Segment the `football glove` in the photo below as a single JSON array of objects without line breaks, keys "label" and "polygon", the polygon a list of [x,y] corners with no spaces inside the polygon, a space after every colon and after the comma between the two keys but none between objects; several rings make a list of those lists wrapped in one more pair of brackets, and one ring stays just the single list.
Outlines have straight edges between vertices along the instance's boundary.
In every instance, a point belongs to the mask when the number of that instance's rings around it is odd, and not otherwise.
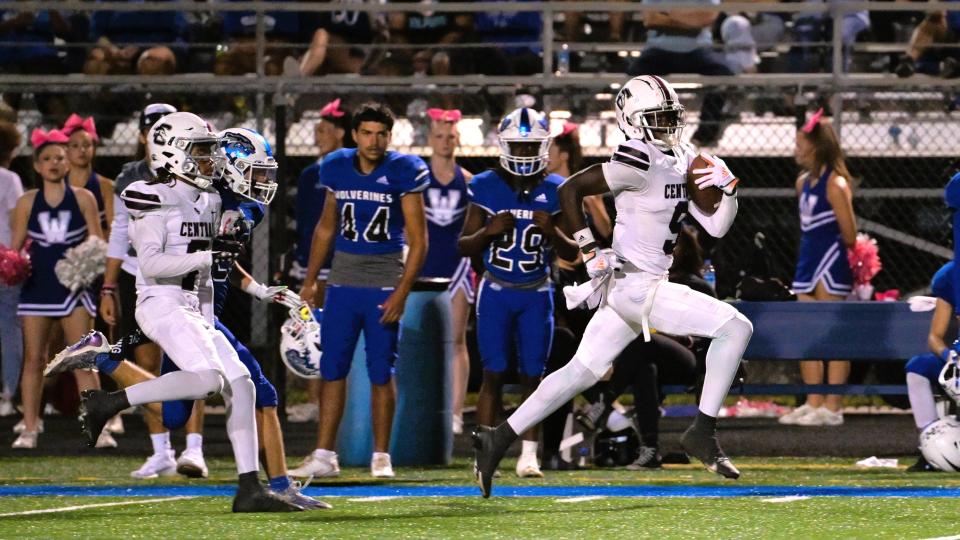
[{"label": "football glove", "polygon": [[696,186],[702,190],[708,187],[716,187],[722,190],[726,195],[732,195],[735,191],[738,180],[720,158],[706,153],[699,154],[711,166],[693,170],[693,175],[702,175],[695,179]]},{"label": "football glove", "polygon": [[234,240],[245,243],[250,239],[253,227],[253,223],[246,219],[245,215],[241,212],[236,210],[225,210],[222,215],[219,229],[218,236]]},{"label": "football glove", "polygon": [[213,265],[217,267],[229,267],[242,251],[244,247],[242,242],[227,238],[218,236],[213,239],[212,246]]},{"label": "football glove", "polygon": [[613,272],[612,264],[606,253],[602,252],[598,244],[594,238],[591,230],[587,227],[574,233],[574,238],[580,248],[587,273],[590,279]]}]

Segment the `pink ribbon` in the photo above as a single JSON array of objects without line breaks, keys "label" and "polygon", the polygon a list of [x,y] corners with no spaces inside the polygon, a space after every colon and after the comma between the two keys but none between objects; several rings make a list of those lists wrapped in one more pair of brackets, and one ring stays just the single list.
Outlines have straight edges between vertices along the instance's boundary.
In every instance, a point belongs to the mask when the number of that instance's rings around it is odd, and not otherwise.
[{"label": "pink ribbon", "polygon": [[457,109],[447,110],[436,108],[431,108],[426,111],[428,116],[430,117],[432,121],[441,122],[446,122],[455,123],[461,120],[462,116],[461,111]]},{"label": "pink ribbon", "polygon": [[61,131],[68,137],[74,132],[78,130],[82,130],[88,133],[94,141],[99,142],[99,138],[96,131],[95,122],[93,116],[85,118],[85,119],[74,113],[66,121]]},{"label": "pink ribbon", "polygon": [[821,106],[813,115],[804,125],[801,129],[801,131],[807,134],[811,133],[815,126],[819,123],[824,112],[824,110]]},{"label": "pink ribbon", "polygon": [[579,125],[571,122],[565,122],[563,126],[562,130],[558,137],[562,137],[577,131]]},{"label": "pink ribbon", "polygon": [[340,110],[339,108],[341,101],[339,98],[328,103],[321,109],[320,114],[321,117],[328,117],[339,118],[345,115],[345,111]]},{"label": "pink ribbon", "polygon": [[45,144],[49,143],[66,144],[70,138],[60,131],[61,130],[52,129],[46,132],[39,128],[35,128],[31,133],[30,140],[31,144],[35,149]]}]

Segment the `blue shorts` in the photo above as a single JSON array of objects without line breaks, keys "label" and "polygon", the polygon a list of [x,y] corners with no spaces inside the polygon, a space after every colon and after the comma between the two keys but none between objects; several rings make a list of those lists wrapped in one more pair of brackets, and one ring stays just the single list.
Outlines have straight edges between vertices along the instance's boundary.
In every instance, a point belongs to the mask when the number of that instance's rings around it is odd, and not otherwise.
[{"label": "blue shorts", "polygon": [[[278,395],[274,386],[266,379],[258,362],[251,353],[218,319],[215,323],[216,329],[222,333],[237,353],[241,361],[249,371],[256,390],[256,409],[278,406]],[[191,415],[194,401],[190,400],[180,400],[162,402],[163,424],[169,429],[178,429],[184,426]],[[164,353],[161,369],[161,374],[180,370]]]},{"label": "blue shorts", "polygon": [[546,362],[549,357],[554,325],[553,310],[553,286],[548,283],[538,289],[516,289],[504,287],[485,279],[481,283],[476,300],[477,320],[477,337],[482,363],[485,370],[497,373],[506,372],[512,352],[516,350],[519,372],[524,375],[534,377],[542,375]]},{"label": "blue shorts", "polygon": [[946,362],[940,357],[931,352],[913,357],[906,363],[905,370],[908,373],[916,373],[930,380],[932,384],[939,385],[939,376]]},{"label": "blue shorts", "polygon": [[386,384],[391,380],[398,355],[398,345],[400,330],[399,323],[384,325],[379,322],[384,312],[379,308],[394,291],[389,289],[327,285],[324,307],[324,320],[321,326],[321,340],[323,352],[320,362],[322,380],[332,381],[345,379],[349,373],[360,332],[364,333],[367,369],[371,384],[378,385]]}]

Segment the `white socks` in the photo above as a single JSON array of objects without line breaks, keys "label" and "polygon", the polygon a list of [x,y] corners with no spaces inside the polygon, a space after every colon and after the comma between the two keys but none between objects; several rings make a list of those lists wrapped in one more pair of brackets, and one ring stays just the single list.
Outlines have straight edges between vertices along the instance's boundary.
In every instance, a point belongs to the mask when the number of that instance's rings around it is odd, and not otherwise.
[{"label": "white socks", "polygon": [[506,421],[517,435],[521,434],[537,424],[565,403],[584,390],[596,384],[599,378],[576,356],[567,364],[544,379],[537,388]]},{"label": "white socks", "polygon": [[186,436],[186,450],[202,450],[202,444],[203,438],[202,434],[196,433],[188,433]]},{"label": "white socks", "polygon": [[939,417],[936,410],[935,400],[933,394],[930,381],[925,377],[916,373],[908,372],[906,375],[906,382],[908,389],[908,395],[916,427],[921,430],[931,423],[935,422]]},{"label": "white socks", "polygon": [[153,449],[154,455],[162,455],[166,452],[171,449],[170,438],[169,432],[162,432],[164,433],[152,434],[150,436]]},{"label": "white socks", "polygon": [[538,442],[534,441],[522,440],[522,448],[521,455],[531,455],[536,457],[538,448]]},{"label": "white socks", "polygon": [[204,399],[221,392],[223,384],[223,378],[218,371],[210,369],[196,372],[180,371],[170,372],[159,377],[136,384],[126,388],[125,392],[130,405],[141,405],[149,403],[157,403],[165,401]]},{"label": "white socks", "polygon": [[318,459],[329,459],[337,456],[336,452],[325,449],[314,449],[313,456]]},{"label": "white socks", "polygon": [[223,395],[226,406],[226,428],[234,454],[238,473],[242,474],[259,470],[258,455],[258,444],[255,413],[255,387],[249,374],[230,381],[229,388],[224,388]]},{"label": "white socks", "polygon": [[699,410],[710,417],[716,417],[729,390],[737,371],[740,361],[752,334],[752,325],[742,314],[738,314],[721,326],[709,347],[706,356],[706,370],[704,384],[700,401]]}]

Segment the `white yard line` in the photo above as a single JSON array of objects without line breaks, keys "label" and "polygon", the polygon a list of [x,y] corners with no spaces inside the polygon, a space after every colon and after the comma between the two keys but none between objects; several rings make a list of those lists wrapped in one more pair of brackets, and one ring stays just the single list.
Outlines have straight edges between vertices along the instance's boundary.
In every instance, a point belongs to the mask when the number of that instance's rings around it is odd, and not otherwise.
[{"label": "white yard line", "polygon": [[71,506],[56,508],[23,511],[19,512],[0,513],[0,517],[9,517],[30,515],[52,513],[66,512],[96,508],[154,503],[197,498],[192,496],[178,496],[172,497],[149,499],[124,501]]},{"label": "white yard line", "polygon": [[760,500],[763,502],[778,503],[783,503],[794,502],[809,499],[809,496],[782,496],[784,497],[769,498]]},{"label": "white yard line", "polygon": [[555,499],[555,502],[560,503],[577,503],[590,501],[599,500],[606,498],[605,496],[582,496],[578,497],[568,497]]},{"label": "white yard line", "polygon": [[923,539],[926,540],[960,540],[960,535],[951,535],[953,536],[948,536]]},{"label": "white yard line", "polygon": [[349,502],[374,502],[392,500],[402,498],[399,496],[373,496],[369,497],[364,497],[345,499]]}]

